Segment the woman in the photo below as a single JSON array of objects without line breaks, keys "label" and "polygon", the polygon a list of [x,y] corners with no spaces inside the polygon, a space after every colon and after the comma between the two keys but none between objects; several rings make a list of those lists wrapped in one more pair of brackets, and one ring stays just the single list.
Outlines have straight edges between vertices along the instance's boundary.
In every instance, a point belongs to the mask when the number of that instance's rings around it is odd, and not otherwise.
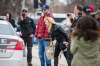
[{"label": "woman", "polygon": [[15,20],[11,18],[13,17],[12,16],[11,13],[7,12],[9,13],[6,13],[6,19],[9,23],[10,22],[11,25],[15,28],[16,28]]},{"label": "woman", "polygon": [[91,17],[89,16],[83,16],[85,17],[81,17],[78,22],[76,26],[75,30],[72,34],[71,43],[71,52],[72,52],[74,56],[72,62],[72,64],[70,65],[75,66],[100,66],[100,43],[99,34],[99,30],[95,20]]},{"label": "woman", "polygon": [[65,33],[64,28],[63,30],[62,25],[60,25],[60,23],[56,25],[54,25],[54,30],[52,32],[52,39],[55,40],[56,40],[55,48],[54,57],[54,66],[58,66],[59,56],[61,51],[62,51],[68,64],[68,66],[71,66],[71,62],[72,58],[71,56],[72,56],[70,52],[70,42],[68,41],[70,41],[68,37],[67,33]]}]

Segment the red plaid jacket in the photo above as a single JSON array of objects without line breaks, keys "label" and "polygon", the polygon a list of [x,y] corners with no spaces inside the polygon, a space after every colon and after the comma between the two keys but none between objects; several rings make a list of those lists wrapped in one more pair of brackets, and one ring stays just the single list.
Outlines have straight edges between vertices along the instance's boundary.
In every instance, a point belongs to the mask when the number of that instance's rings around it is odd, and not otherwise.
[{"label": "red plaid jacket", "polygon": [[35,32],[35,36],[38,38],[48,38],[48,29],[45,24],[44,20],[44,16],[41,16],[38,22],[37,27]]}]

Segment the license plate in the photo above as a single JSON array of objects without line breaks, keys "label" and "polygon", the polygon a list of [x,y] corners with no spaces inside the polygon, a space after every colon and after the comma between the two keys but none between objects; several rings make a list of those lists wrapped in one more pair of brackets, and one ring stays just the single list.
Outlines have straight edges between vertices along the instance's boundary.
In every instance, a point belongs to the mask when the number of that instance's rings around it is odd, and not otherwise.
[{"label": "license plate", "polygon": [[2,44],[6,44],[7,43],[7,39],[1,39],[0,43]]},{"label": "license plate", "polygon": [[5,49],[0,49],[0,53],[4,53],[2,54],[6,53],[6,50]]}]

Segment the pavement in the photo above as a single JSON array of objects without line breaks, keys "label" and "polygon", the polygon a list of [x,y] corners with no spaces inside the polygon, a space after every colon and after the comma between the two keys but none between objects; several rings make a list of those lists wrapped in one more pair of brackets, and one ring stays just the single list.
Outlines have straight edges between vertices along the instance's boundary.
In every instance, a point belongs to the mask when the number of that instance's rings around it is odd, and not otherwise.
[{"label": "pavement", "polygon": [[[38,45],[34,45],[32,49],[32,53],[33,57],[32,62],[33,66],[41,66],[39,57],[38,52]],[[60,52],[59,61],[59,65],[57,66],[67,66],[67,63],[63,54],[61,53]],[[52,66],[54,66],[54,60],[52,60]]]}]

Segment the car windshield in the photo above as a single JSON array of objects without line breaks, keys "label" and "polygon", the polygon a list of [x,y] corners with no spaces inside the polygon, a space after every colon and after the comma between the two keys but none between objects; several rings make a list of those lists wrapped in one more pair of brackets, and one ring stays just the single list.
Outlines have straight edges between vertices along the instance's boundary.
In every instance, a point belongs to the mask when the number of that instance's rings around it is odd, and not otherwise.
[{"label": "car windshield", "polygon": [[11,26],[7,24],[0,24],[0,34],[5,35],[16,35],[16,34]]},{"label": "car windshield", "polygon": [[66,19],[67,18],[54,18],[55,22],[58,22],[59,23]]}]

